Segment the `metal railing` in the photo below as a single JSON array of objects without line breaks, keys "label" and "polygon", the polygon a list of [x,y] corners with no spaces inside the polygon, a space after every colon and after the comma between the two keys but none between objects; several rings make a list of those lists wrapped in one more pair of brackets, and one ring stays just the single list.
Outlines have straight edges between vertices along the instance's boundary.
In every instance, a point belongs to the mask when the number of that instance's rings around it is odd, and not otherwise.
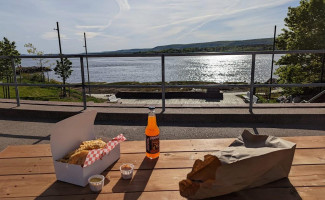
[{"label": "metal railing", "polygon": [[[226,52],[215,52],[193,53],[176,53],[142,54],[88,54],[87,57],[150,57],[161,57],[161,85],[125,85],[97,84],[91,85],[85,83],[83,58],[87,56],[83,54],[73,54],[51,55],[41,55],[43,56],[35,55],[9,56],[0,56],[0,59],[11,59],[11,62],[14,75],[14,83],[0,83],[0,86],[15,86],[17,106],[20,106],[20,102],[18,86],[27,86],[31,87],[35,86],[48,87],[82,87],[83,107],[87,110],[86,92],[86,88],[90,87],[105,88],[161,88],[162,92],[162,111],[165,112],[165,89],[168,88],[235,88],[250,88],[250,96],[249,111],[252,112],[253,106],[253,92],[254,88],[263,87],[325,87],[325,83],[291,84],[254,84],[255,72],[255,61],[256,55],[261,54],[325,54],[325,50],[293,50],[291,51],[266,51]],[[250,84],[224,84],[220,85],[218,84],[196,85],[165,85],[165,57],[182,56],[221,56],[223,55],[251,55],[252,57],[251,71]],[[82,84],[39,84],[17,83],[16,73],[14,59],[17,58],[80,58],[81,76]]]}]

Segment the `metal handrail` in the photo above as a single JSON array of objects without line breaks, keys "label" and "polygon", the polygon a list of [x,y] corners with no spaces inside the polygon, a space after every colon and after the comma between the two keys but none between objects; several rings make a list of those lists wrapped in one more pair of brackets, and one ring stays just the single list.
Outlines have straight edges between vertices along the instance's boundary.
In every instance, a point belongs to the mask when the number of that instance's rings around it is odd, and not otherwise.
[{"label": "metal handrail", "polygon": [[[186,88],[222,88],[222,89],[229,88],[251,88],[250,84],[209,84],[207,85],[165,85],[165,88],[181,88],[179,87]],[[163,86],[159,85],[122,85],[100,84],[90,84],[90,85],[85,83],[85,87],[100,88],[160,88]],[[0,85],[9,86],[15,86],[40,87],[82,87],[82,84],[38,84],[20,83],[14,84],[16,83],[0,83]],[[254,84],[254,87],[258,88],[259,87],[325,87],[325,83],[309,83],[307,84]]]},{"label": "metal handrail", "polygon": [[[14,83],[0,83],[0,85],[9,86],[15,86],[17,106],[20,106],[20,100],[18,86],[26,86],[31,87],[35,86],[48,87],[82,87],[83,103],[84,109],[87,109],[85,88],[93,87],[104,88],[162,88],[162,110],[165,111],[165,88],[250,88],[250,100],[249,111],[252,112],[253,104],[253,89],[259,87],[325,87],[325,83],[291,84],[254,84],[255,72],[255,61],[256,55],[261,54],[325,54],[325,50],[298,50],[282,51],[278,50],[276,51],[256,51],[234,52],[210,52],[188,53],[154,53],[148,54],[144,53],[134,54],[118,54],[112,53],[98,54],[67,54],[45,55],[32,55],[10,56],[0,56],[0,59],[11,59],[12,63],[12,68],[14,72]],[[252,57],[251,80],[249,84],[219,84],[197,85],[165,85],[165,57],[182,56],[221,56],[223,55],[251,55]],[[86,84],[84,79],[83,58],[86,57],[161,57],[161,62],[162,80],[161,85],[122,85],[100,84]],[[82,84],[39,84],[17,83],[14,61],[15,58],[80,58],[81,76]]]}]

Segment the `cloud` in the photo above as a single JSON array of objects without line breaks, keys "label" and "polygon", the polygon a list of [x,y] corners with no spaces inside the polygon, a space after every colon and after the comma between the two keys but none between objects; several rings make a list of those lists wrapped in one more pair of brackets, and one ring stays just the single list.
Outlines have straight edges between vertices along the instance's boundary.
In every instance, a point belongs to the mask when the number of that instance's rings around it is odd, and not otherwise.
[{"label": "cloud", "polygon": [[[41,38],[48,40],[51,40],[58,39],[58,35],[56,31],[52,31],[54,32],[46,32],[41,35]],[[60,34],[60,38],[63,39],[68,39],[68,37],[64,34]]]},{"label": "cloud", "polygon": [[[14,41],[19,41],[23,44],[28,42],[37,43],[39,48],[45,51],[56,52],[57,32],[53,30],[56,21],[60,22],[61,39],[65,39],[64,46],[67,52],[82,52],[83,32],[86,32],[89,39],[89,47],[93,46],[94,51],[104,51],[134,48],[148,48],[156,46],[177,43],[191,43],[222,40],[249,39],[271,35],[274,25],[278,25],[279,29],[285,25],[283,20],[286,16],[288,6],[294,7],[299,5],[299,0],[234,0],[230,1],[220,0],[159,0],[155,1],[149,0],[116,0],[112,1],[104,0],[96,0],[96,4],[86,0],[67,1],[63,0],[49,1],[35,0],[25,0],[23,4],[15,1],[4,1],[0,8],[0,21],[0,37],[11,36]],[[29,9],[29,16],[23,13]]]},{"label": "cloud", "polygon": [[121,14],[123,12],[130,10],[130,6],[127,0],[115,0],[119,7],[119,11],[113,18],[109,20],[107,24],[103,25],[80,25],[74,26],[78,29],[99,29],[97,30],[102,31],[110,26],[114,20],[118,18]]},{"label": "cloud", "polygon": [[120,8],[120,11],[126,11],[130,10],[130,6],[127,0],[116,0],[116,1],[118,4]]},{"label": "cloud", "polygon": [[[274,8],[293,1],[294,0],[266,0],[261,2],[260,0],[235,1],[205,0],[199,1],[189,0],[185,1],[179,0],[175,0],[171,1],[149,1],[151,3],[140,1],[133,5],[131,5],[133,9],[128,12],[128,15],[121,15],[111,27],[111,31],[128,29],[124,34],[129,37],[134,37],[136,34],[138,37],[153,38],[158,39],[160,35],[161,40],[171,39],[175,41],[181,41],[186,37],[190,36],[194,32],[200,29],[208,23],[219,20],[226,20],[230,18],[245,18],[245,14],[253,13],[258,10],[264,10],[268,12]],[[273,16],[274,19],[279,17]],[[179,31],[171,31],[176,29]],[[179,27],[183,29],[180,31]],[[173,32],[175,34],[168,34]]]},{"label": "cloud", "polygon": [[[197,18],[188,19],[188,20],[197,21],[197,25],[190,29],[185,33],[176,39],[180,39],[188,35],[202,27],[204,25],[214,20],[220,19],[224,19],[228,17],[233,17],[241,13],[264,9],[266,8],[275,7],[279,5],[280,5],[293,0],[278,0],[276,1],[268,2],[264,4],[261,4],[257,3],[250,6],[248,4],[245,8],[240,8],[225,12],[203,16],[201,16]],[[245,23],[251,23],[253,22],[248,22],[247,19],[238,19]]]},{"label": "cloud", "polygon": [[[93,38],[97,36],[103,34],[99,32],[86,32],[86,37],[90,39],[91,38]],[[84,36],[84,32],[77,32],[76,35],[84,37],[82,36]]]},{"label": "cloud", "polygon": [[78,29],[101,29],[105,27],[106,26],[95,25],[93,26],[89,25],[91,26],[83,25],[85,26],[79,25],[74,26]]},{"label": "cloud", "polygon": [[[86,38],[89,39],[98,37],[103,38],[108,38],[116,41],[117,40],[126,40],[126,38],[119,36],[117,36],[106,34],[103,32],[85,32],[86,34]],[[84,36],[84,32],[76,32],[75,35],[82,36],[82,37]]]}]

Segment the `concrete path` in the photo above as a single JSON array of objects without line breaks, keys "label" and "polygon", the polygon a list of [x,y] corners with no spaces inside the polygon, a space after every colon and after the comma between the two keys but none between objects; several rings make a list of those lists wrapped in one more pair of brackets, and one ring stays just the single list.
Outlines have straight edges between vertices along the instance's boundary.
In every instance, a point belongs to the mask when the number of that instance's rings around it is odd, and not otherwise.
[{"label": "concrete path", "polygon": [[[200,99],[166,99],[166,104],[196,104],[219,105],[243,105],[247,104],[243,101],[243,99],[237,96],[241,95],[245,95],[248,93],[246,92],[231,92],[223,91],[223,99],[221,100],[216,100],[210,99],[212,100]],[[162,100],[158,99],[121,99],[120,98],[119,103],[126,104],[160,104]],[[109,94],[93,94],[91,95],[97,98],[106,99],[107,101]],[[275,93],[283,91],[282,89],[275,89],[277,90],[272,90],[272,93]]]},{"label": "concrete path", "polygon": [[[325,135],[325,126],[292,125],[266,124],[254,123],[256,124],[242,123],[224,123],[202,124],[184,124],[177,126],[170,124],[162,124],[158,122],[161,132],[160,139],[191,139],[220,138],[237,137],[245,129],[257,134],[264,134],[278,136],[300,136]],[[8,145],[39,144],[49,143],[50,139],[51,129],[56,121],[39,121],[31,120],[27,121],[5,120],[0,120],[0,151],[7,147]],[[95,124],[95,134],[99,137],[106,137],[111,138],[121,133],[125,135],[128,140],[144,140],[145,136],[144,134],[146,123],[130,124],[109,124],[101,122]]]},{"label": "concrete path", "polygon": [[[186,123],[216,123],[220,122],[227,123],[262,123],[271,124],[275,123],[282,124],[322,124],[325,120],[325,103],[306,104],[254,104],[252,113],[249,112],[248,105],[229,105],[185,104],[168,104],[163,114],[161,104],[112,104],[87,102],[87,110],[96,110],[98,113],[96,121],[105,121],[142,122],[146,120],[148,110],[148,106],[156,106],[156,111],[158,119],[162,122],[176,122],[173,124]],[[49,102],[22,100],[20,107],[17,107],[15,100],[0,100],[0,119],[16,119],[20,118],[31,119],[61,120],[79,113],[83,111],[82,102]]]},{"label": "concrete path", "polygon": [[[212,100],[200,99],[166,99],[166,104],[198,104],[217,105],[221,105],[219,104],[226,105],[224,104],[231,105],[245,105],[245,102],[239,97],[236,95],[247,94],[244,92],[233,92],[229,93],[223,93],[223,100],[216,100],[210,99]],[[124,104],[160,104],[162,100],[158,99],[121,99],[117,102]],[[97,98],[108,99],[107,94],[93,94],[91,95]]]},{"label": "concrete path", "polygon": [[[257,134],[264,134],[280,136],[325,135],[325,103],[322,104],[266,104],[262,105],[258,104],[254,105],[253,114],[248,111],[247,104],[234,106],[230,105],[184,104],[168,105],[164,114],[158,115],[158,122],[161,132],[161,139],[217,138],[232,137],[237,137],[245,128]],[[1,99],[0,104],[0,151],[10,145],[49,143],[51,131],[51,129],[56,122],[69,116],[74,115],[83,111],[82,103],[64,102],[46,102],[22,100],[20,107],[17,107],[15,100],[7,100]],[[88,102],[88,110],[97,110],[101,119],[96,120],[95,129],[95,134],[99,137],[113,137],[122,132],[130,140],[144,140],[144,133],[148,109],[146,108],[151,104],[97,104]],[[156,112],[161,113],[161,101],[156,106]]]}]

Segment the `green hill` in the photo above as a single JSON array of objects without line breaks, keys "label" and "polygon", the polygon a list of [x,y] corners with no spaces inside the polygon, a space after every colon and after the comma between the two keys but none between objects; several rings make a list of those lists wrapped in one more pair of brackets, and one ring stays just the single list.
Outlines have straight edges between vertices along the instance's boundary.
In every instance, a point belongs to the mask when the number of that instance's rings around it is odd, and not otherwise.
[{"label": "green hill", "polygon": [[98,52],[101,53],[112,53],[116,54],[125,53],[175,53],[198,52],[212,52],[235,51],[251,51],[272,50],[273,38],[263,38],[261,39],[240,40],[228,41],[218,41],[201,43],[181,44],[174,44],[159,46],[153,48],[135,49],[128,49],[124,50],[112,51]]},{"label": "green hill", "polygon": [[272,45],[273,43],[273,38],[264,38],[262,39],[243,40],[227,41],[219,41],[202,43],[182,44],[174,44],[162,46],[158,46],[151,49],[154,51],[159,51],[169,49],[178,49],[195,48],[199,48],[218,47],[228,47],[245,46],[264,45]]}]

